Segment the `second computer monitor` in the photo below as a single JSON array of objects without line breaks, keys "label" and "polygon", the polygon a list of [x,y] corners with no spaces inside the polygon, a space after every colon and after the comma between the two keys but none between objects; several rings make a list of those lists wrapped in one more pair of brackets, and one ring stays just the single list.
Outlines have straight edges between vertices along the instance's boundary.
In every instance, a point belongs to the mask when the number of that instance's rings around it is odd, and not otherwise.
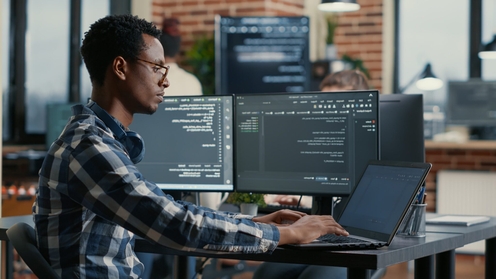
[{"label": "second computer monitor", "polygon": [[271,193],[340,196],[346,196],[351,192],[368,161],[379,157],[378,104],[379,94],[377,90],[365,91],[256,94],[235,95],[235,160],[236,164],[235,175],[236,190],[241,191]]},{"label": "second computer monitor", "polygon": [[380,96],[380,147],[381,160],[405,161],[414,162],[425,162],[424,134],[423,101],[423,95],[419,94],[386,94]]}]

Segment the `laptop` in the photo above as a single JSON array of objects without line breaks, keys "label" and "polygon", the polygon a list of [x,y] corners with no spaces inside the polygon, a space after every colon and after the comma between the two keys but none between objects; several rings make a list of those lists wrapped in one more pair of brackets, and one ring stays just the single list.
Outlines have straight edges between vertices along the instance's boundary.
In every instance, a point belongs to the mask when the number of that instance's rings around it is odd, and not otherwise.
[{"label": "laptop", "polygon": [[407,211],[419,192],[431,167],[431,163],[384,161],[379,160],[369,162],[359,181],[350,196],[337,222],[351,234],[347,237],[339,236],[332,234],[324,236],[310,243],[285,245],[285,247],[303,249],[349,250],[358,249],[373,249],[389,245],[393,239]]},{"label": "laptop", "polygon": [[480,216],[458,215],[445,215],[443,216],[437,216],[432,218],[426,219],[426,224],[439,225],[445,225],[466,226],[470,226],[488,222],[491,218],[487,216]]}]

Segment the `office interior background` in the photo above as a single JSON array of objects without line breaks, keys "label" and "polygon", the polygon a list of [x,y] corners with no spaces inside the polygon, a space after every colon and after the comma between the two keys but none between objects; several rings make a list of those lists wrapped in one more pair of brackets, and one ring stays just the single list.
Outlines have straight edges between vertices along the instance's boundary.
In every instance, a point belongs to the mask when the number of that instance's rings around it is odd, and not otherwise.
[{"label": "office interior background", "polygon": [[[371,86],[383,94],[418,93],[423,95],[425,115],[426,161],[433,163],[433,169],[427,180],[428,210],[436,212],[438,175],[444,171],[468,171],[479,179],[482,172],[491,181],[496,170],[496,136],[491,126],[482,140],[473,139],[461,143],[460,135],[450,138],[450,131],[462,131],[462,140],[470,139],[470,127],[451,126],[446,121],[447,101],[451,82],[483,81],[489,84],[496,81],[496,60],[479,59],[478,51],[496,38],[496,3],[491,0],[357,0],[361,7],[359,11],[334,14],[338,24],[334,34],[337,57],[330,59],[326,56],[326,19],[330,15],[317,10],[318,0],[255,0],[251,1],[219,0],[214,1],[198,0],[175,1],[171,0],[0,0],[1,63],[0,87],[2,91],[1,107],[2,163],[2,186],[29,187],[36,182],[36,171],[31,164],[29,156],[37,157],[37,152],[30,153],[20,162],[12,159],[9,155],[28,150],[42,151],[46,149],[45,143],[47,103],[83,102],[90,96],[91,86],[87,72],[79,56],[79,47],[85,32],[91,23],[108,14],[131,13],[152,21],[160,28],[164,17],[179,18],[183,44],[179,63],[187,69],[192,70],[185,56],[198,39],[213,36],[215,15],[232,16],[296,16],[305,15],[310,18],[310,60],[312,64],[338,61],[347,56],[363,63],[369,74]],[[424,91],[415,86],[415,82],[427,64],[431,65],[433,73],[443,81],[443,87],[433,91]],[[2,216],[30,213],[30,203],[21,209],[6,199],[2,199]],[[471,211],[475,214],[496,215],[496,209],[483,208],[486,212]],[[483,193],[488,199],[496,190],[490,189]],[[481,204],[492,204],[492,201],[481,200]],[[446,136],[436,141],[436,135]],[[469,214],[471,209],[461,208]]]},{"label": "office interior background", "polygon": [[[79,56],[79,47],[84,33],[92,22],[108,14],[131,13],[152,21],[160,28],[164,17],[177,17],[181,23],[182,45],[180,62],[186,69],[193,70],[188,64],[186,54],[198,39],[212,37],[214,33],[214,18],[216,14],[227,16],[296,16],[307,15],[310,19],[310,61],[312,65],[328,61],[329,71],[333,71],[331,62],[338,61],[347,56],[361,63],[368,72],[371,86],[383,94],[402,93],[423,93],[425,110],[425,136],[428,141],[452,128],[445,121],[446,105],[450,82],[463,82],[471,80],[480,80],[489,83],[496,81],[496,60],[487,60],[478,58],[478,51],[491,42],[496,34],[496,2],[488,0],[357,0],[361,7],[359,11],[331,14],[338,23],[334,33],[334,44],[337,50],[337,57],[327,58],[325,37],[327,32],[326,19],[331,15],[318,10],[319,0],[228,1],[116,0],[1,0],[1,65],[0,86],[2,90],[2,104],[3,184],[22,183],[6,178],[23,167],[12,165],[5,155],[24,150],[45,150],[46,117],[48,104],[82,102],[90,96],[91,86],[87,72]],[[471,153],[456,161],[445,149],[441,157],[429,157],[430,149],[427,145],[427,158],[439,163],[428,181],[435,184],[437,169],[462,169],[492,171],[496,169],[496,163],[488,159],[487,150],[482,159]],[[423,91],[414,84],[427,64],[431,65],[433,73],[445,83],[440,89]],[[429,208],[435,211],[435,199]],[[484,140],[494,140],[489,133]]]}]

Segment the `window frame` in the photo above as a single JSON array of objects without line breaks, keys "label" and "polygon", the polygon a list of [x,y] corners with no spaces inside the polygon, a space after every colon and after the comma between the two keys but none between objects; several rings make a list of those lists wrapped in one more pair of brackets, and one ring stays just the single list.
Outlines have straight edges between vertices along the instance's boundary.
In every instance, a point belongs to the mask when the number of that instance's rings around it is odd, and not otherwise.
[{"label": "window frame", "polygon": [[[6,84],[8,99],[8,104],[5,106],[7,111],[3,113],[5,117],[4,122],[7,132],[7,136],[2,139],[3,145],[45,144],[45,134],[26,133],[27,122],[27,109],[25,105],[26,97],[26,41],[27,21],[28,17],[27,10],[27,5],[29,0],[10,0],[10,11],[8,53],[8,78]],[[80,88],[81,86],[81,71],[82,59],[80,55],[82,4],[82,0],[70,0],[70,30],[68,46],[69,48],[69,62],[67,70],[69,71],[68,82],[68,98],[69,102],[80,102],[81,96]],[[110,0],[110,14],[129,14],[131,11],[131,0]]]}]

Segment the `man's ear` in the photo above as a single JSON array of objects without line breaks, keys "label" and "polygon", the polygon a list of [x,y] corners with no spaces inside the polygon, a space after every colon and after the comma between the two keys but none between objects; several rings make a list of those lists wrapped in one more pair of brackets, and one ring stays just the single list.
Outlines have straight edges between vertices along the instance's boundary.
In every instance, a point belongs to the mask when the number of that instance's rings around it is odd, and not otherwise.
[{"label": "man's ear", "polygon": [[116,76],[118,78],[121,80],[126,80],[126,73],[128,73],[128,69],[129,65],[126,60],[122,57],[121,56],[117,56],[113,61],[112,66],[112,71]]}]

